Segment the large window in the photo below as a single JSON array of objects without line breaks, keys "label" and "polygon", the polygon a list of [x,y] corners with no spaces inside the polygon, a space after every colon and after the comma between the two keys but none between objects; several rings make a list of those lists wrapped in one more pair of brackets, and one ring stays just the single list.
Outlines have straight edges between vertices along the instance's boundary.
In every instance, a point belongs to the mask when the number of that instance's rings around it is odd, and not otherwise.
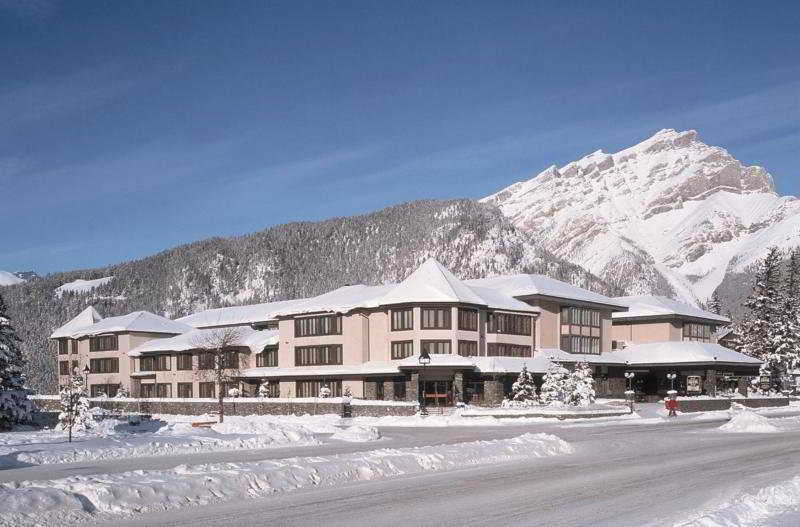
[{"label": "large window", "polygon": [[398,359],[402,359],[413,355],[413,341],[409,340],[410,341],[396,341],[391,343],[391,359],[395,360]]},{"label": "large window", "polygon": [[503,343],[487,343],[487,356],[527,357],[531,357],[531,347],[529,346]]},{"label": "large window", "polygon": [[104,395],[110,397],[116,397],[118,393],[119,389],[119,384],[94,384],[90,386],[90,397],[100,397]]},{"label": "large window", "polygon": [[422,321],[421,325],[422,329],[451,329],[451,309],[448,307],[444,308],[421,308]]},{"label": "large window", "polygon": [[714,327],[708,324],[696,323],[683,323],[683,340],[688,341],[711,342],[712,334],[714,331]]},{"label": "large window", "polygon": [[69,361],[59,361],[59,374],[62,375],[70,375],[70,366]]},{"label": "large window", "polygon": [[226,351],[222,353],[222,360],[221,369],[239,369],[239,353],[236,351]]},{"label": "large window", "polygon": [[155,371],[166,371],[170,370],[170,363],[168,355],[160,355],[156,356],[147,356],[139,358],[140,371],[144,372]]},{"label": "large window", "polygon": [[90,351],[94,352],[107,351],[113,351],[118,349],[118,342],[117,335],[105,335],[103,336],[92,337],[89,339],[90,347]]},{"label": "large window", "polygon": [[215,369],[215,354],[212,352],[203,352],[198,355],[198,370],[211,370]]},{"label": "large window", "polygon": [[478,356],[478,345],[477,341],[458,340],[458,354],[462,356]]},{"label": "large window", "polygon": [[176,356],[176,370],[192,370],[192,355],[189,353],[181,353]]},{"label": "large window", "polygon": [[489,313],[488,317],[487,332],[492,333],[522,335],[526,336],[531,335],[531,316],[527,315],[500,313]]},{"label": "large window", "polygon": [[266,397],[275,398],[280,397],[280,385],[278,381],[265,381],[260,384],[257,392],[260,393],[266,392]]},{"label": "large window", "polygon": [[451,340],[422,340],[421,345],[422,351],[426,351],[430,354],[451,354]]},{"label": "large window", "polygon": [[141,396],[144,398],[172,398],[172,387],[170,383],[150,383],[148,384],[142,384],[140,387]]},{"label": "large window", "polygon": [[478,331],[478,311],[474,309],[460,308],[458,310],[458,330],[474,331]]},{"label": "large window", "polygon": [[63,354],[67,354],[69,350],[69,341],[65,339],[59,339],[58,342],[58,354],[63,355]]},{"label": "large window", "polygon": [[298,318],[295,319],[295,337],[317,336],[324,335],[337,335],[342,333],[341,319],[341,315],[325,315],[321,316]]},{"label": "large window", "polygon": [[278,347],[265,348],[261,353],[256,355],[256,367],[278,367]]},{"label": "large window", "polygon": [[405,308],[401,309],[391,309],[391,327],[392,331],[411,330],[413,329],[413,308]]},{"label": "large window", "polygon": [[100,359],[90,359],[90,373],[96,374],[99,373],[119,373],[119,358],[102,358]]},{"label": "large window", "polygon": [[191,382],[185,382],[183,383],[177,383],[177,398],[193,398],[193,386]]},{"label": "large window", "polygon": [[325,380],[314,380],[296,381],[296,391],[297,397],[301,397],[312,398],[319,397],[320,390],[323,386],[327,386],[331,392],[330,397],[340,397],[342,392],[342,384],[341,380]]},{"label": "large window", "polygon": [[[73,354],[77,354],[79,349],[79,340],[76,339],[71,341],[71,351]],[[116,350],[116,346],[115,344],[115,348]]]},{"label": "large window", "polygon": [[198,385],[199,398],[215,398],[215,382],[200,382]]},{"label": "large window", "polygon": [[322,345],[320,346],[303,346],[295,348],[295,366],[333,365],[338,365],[342,364],[342,345]]},{"label": "large window", "polygon": [[593,354],[600,355],[601,341],[600,337],[569,335],[561,335],[561,346],[562,350],[571,353]]},{"label": "large window", "polygon": [[601,318],[600,311],[590,309],[564,306],[561,310],[561,324],[564,325],[583,326],[601,328]]}]

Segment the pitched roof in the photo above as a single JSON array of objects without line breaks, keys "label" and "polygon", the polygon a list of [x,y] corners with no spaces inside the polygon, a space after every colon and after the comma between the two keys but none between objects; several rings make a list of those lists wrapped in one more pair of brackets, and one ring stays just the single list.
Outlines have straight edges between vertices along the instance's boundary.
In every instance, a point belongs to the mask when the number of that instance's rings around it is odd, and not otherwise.
[{"label": "pitched roof", "polygon": [[663,296],[646,295],[618,297],[613,300],[628,306],[628,311],[624,312],[613,313],[612,317],[616,320],[622,320],[643,317],[674,316],[679,316],[702,319],[727,324],[731,322],[728,318]]},{"label": "pitched roof", "polygon": [[429,258],[404,280],[389,292],[380,300],[383,305],[416,302],[460,302],[472,304],[484,304],[483,299],[477,295],[466,285],[435,259]]},{"label": "pitched roof", "polygon": [[176,319],[177,321],[194,327],[201,328],[220,326],[248,325],[274,319],[276,313],[304,303],[309,299],[304,299],[287,300],[250,305],[225,307],[206,310]]},{"label": "pitched roof", "polygon": [[543,275],[535,274],[516,274],[514,275],[502,275],[485,278],[464,281],[467,285],[471,285],[489,288],[513,297],[544,296],[619,307],[621,309],[628,307],[614,299]]},{"label": "pitched roof", "polygon": [[75,317],[57,329],[51,334],[50,338],[67,338],[71,336],[73,332],[79,329],[96,323],[102,320],[102,316],[97,312],[93,306],[88,306]]},{"label": "pitched roof", "polygon": [[[150,353],[188,351],[202,347],[204,342],[213,341],[219,329],[194,329],[185,333],[171,337],[153,339],[143,343],[128,352],[128,356],[137,356]],[[236,333],[231,345],[246,347],[254,353],[260,353],[265,346],[278,344],[278,330],[272,330],[258,331],[248,327],[235,328]]]},{"label": "pitched roof", "polygon": [[145,311],[136,311],[125,315],[107,318],[88,326],[77,328],[69,335],[75,338],[110,333],[135,332],[152,333],[180,334],[192,330],[191,326]]},{"label": "pitched roof", "polygon": [[760,360],[737,352],[724,347],[718,344],[688,341],[666,341],[661,342],[635,345],[606,354],[623,363],[627,362],[631,365],[651,366],[656,365],[689,364],[751,365],[756,366],[761,364]]}]

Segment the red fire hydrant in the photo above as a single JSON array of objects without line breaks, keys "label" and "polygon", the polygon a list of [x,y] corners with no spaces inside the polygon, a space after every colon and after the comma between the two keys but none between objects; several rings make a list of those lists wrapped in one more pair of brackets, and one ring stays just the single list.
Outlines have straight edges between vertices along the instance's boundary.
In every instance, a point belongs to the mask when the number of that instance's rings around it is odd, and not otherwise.
[{"label": "red fire hydrant", "polygon": [[679,408],[679,404],[675,396],[671,396],[668,400],[665,401],[665,407],[669,412],[668,416],[673,417],[677,416],[677,411]]}]

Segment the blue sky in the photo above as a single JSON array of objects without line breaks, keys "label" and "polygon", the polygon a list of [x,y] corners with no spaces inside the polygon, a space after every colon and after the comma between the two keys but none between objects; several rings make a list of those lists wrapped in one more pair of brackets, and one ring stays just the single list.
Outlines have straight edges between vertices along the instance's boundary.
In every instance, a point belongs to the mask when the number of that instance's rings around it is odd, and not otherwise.
[{"label": "blue sky", "polygon": [[614,151],[643,140],[662,128],[696,129],[706,143],[724,146],[743,162],[767,166],[783,193],[800,194],[800,2],[669,2],[497,2],[76,2],[0,0],[0,226],[0,269],[48,272],[97,266],[148,255],[177,244],[217,235],[243,234],[285,222],[355,214],[414,199],[479,197],[595,150]]}]

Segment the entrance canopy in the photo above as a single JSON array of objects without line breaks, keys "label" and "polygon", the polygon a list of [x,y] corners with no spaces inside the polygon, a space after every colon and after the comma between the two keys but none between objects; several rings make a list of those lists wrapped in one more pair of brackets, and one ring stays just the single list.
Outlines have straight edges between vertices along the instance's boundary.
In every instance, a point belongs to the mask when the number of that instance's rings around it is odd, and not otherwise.
[{"label": "entrance canopy", "polygon": [[737,352],[716,344],[686,341],[670,341],[630,346],[624,349],[611,352],[606,355],[614,358],[616,362],[633,366],[676,366],[680,365],[693,366],[746,366],[757,367],[763,364],[760,360]]}]

